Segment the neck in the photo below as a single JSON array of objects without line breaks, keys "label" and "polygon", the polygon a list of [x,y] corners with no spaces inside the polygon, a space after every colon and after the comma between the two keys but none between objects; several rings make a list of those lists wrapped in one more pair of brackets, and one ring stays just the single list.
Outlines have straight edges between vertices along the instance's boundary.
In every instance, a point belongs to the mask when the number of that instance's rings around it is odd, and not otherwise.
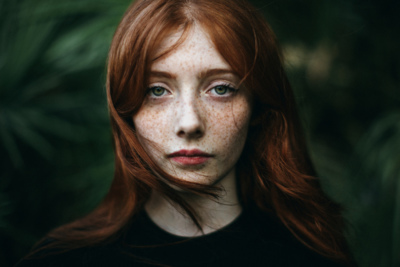
[{"label": "neck", "polygon": [[239,216],[242,210],[238,197],[235,178],[235,172],[233,169],[218,185],[222,186],[224,190],[218,201],[205,197],[189,195],[186,193],[182,193],[182,197],[190,204],[201,218],[201,223],[202,231],[200,231],[187,214],[181,211],[180,207],[165,198],[163,195],[153,191],[151,197],[144,207],[147,213],[154,223],[164,230],[170,233],[178,236],[193,237],[211,233],[220,229],[229,224]]}]

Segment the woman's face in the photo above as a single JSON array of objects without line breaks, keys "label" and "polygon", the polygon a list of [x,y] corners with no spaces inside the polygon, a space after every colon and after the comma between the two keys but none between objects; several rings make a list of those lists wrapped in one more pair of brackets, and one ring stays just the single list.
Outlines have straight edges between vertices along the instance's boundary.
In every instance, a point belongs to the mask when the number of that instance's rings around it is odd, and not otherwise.
[{"label": "woman's face", "polygon": [[[251,112],[251,104],[250,95],[244,87],[238,88],[240,79],[232,72],[231,68],[218,52],[206,33],[201,27],[195,26],[185,41],[168,55],[157,60],[152,63],[147,95],[138,113],[133,118],[138,139],[155,162],[167,173],[183,180],[205,184],[215,184],[229,176],[235,178],[235,166],[245,144]],[[161,53],[177,42],[182,32],[177,32],[165,40],[156,54]]]}]

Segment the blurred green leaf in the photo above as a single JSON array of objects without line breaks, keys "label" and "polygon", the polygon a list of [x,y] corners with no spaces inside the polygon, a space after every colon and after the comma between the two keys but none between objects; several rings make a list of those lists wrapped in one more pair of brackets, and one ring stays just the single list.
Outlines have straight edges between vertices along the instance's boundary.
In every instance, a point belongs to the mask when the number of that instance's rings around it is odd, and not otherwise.
[{"label": "blurred green leaf", "polygon": [[[348,185],[352,190],[353,194],[351,199],[349,199],[348,204],[349,209],[348,216],[358,231],[356,235],[357,243],[357,247],[355,251],[361,266],[399,266],[400,224],[399,218],[400,214],[399,196],[400,180],[400,112],[392,112],[378,120],[372,125],[370,130],[366,133],[360,141],[355,150],[355,157],[348,169]],[[371,255],[367,257],[364,255]]]},{"label": "blurred green leaf", "polygon": [[[83,214],[97,205],[107,191],[113,172],[113,161],[110,131],[105,95],[105,67],[108,48],[114,31],[123,13],[130,1],[114,0],[98,1],[90,0],[74,1],[70,0],[57,2],[50,0],[18,0],[14,1],[0,1],[0,115],[0,181],[7,181],[7,186],[0,189],[0,247],[0,266],[14,265],[15,261],[27,252],[28,248],[49,229]],[[79,197],[86,192],[84,201]],[[62,209],[65,213],[59,214]]]}]

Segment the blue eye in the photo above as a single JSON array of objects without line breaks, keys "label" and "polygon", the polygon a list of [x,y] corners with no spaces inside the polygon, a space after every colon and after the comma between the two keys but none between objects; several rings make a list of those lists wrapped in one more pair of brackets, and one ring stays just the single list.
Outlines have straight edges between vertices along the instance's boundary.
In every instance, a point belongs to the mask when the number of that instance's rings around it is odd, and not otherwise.
[{"label": "blue eye", "polygon": [[229,87],[220,85],[215,87],[214,88],[215,92],[220,95],[221,95],[225,94],[228,90],[228,88]]},{"label": "blue eye", "polygon": [[218,85],[214,87],[213,86],[212,91],[213,91],[218,95],[227,95],[225,94],[233,92],[236,90],[228,85]]},{"label": "blue eye", "polygon": [[166,90],[165,88],[159,86],[155,86],[150,88],[149,87],[149,91],[155,96],[161,96],[165,94]]}]

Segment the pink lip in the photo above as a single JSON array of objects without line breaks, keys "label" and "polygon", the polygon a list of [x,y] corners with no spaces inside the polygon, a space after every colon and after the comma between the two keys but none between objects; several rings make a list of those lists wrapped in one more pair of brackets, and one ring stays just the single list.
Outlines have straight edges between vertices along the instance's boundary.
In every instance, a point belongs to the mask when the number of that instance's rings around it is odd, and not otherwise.
[{"label": "pink lip", "polygon": [[192,149],[194,150],[180,150],[176,152],[174,152],[168,155],[169,159],[170,158],[176,162],[186,165],[197,165],[202,164],[209,160],[212,156],[213,155],[209,154],[197,149]]}]

